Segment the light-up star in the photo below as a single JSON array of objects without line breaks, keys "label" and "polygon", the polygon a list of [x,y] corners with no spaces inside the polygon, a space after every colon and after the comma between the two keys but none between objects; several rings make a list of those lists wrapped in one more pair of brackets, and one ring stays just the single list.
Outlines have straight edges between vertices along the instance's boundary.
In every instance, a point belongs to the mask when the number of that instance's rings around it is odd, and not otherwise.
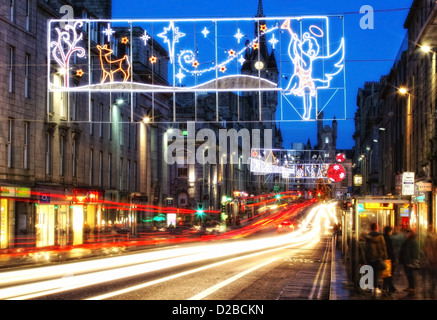
[{"label": "light-up star", "polygon": [[179,67],[179,71],[175,76],[179,81],[180,84],[185,76],[182,72],[180,68]]},{"label": "light-up star", "polygon": [[115,32],[110,26],[110,25],[108,22],[108,27],[102,31],[103,34],[108,37],[108,42],[110,42],[110,38]]},{"label": "light-up star", "polygon": [[237,32],[234,36],[236,39],[237,37],[238,43],[240,43],[241,38],[245,37],[244,36],[241,32],[239,28]]},{"label": "light-up star", "polygon": [[280,41],[274,37],[276,36],[273,34],[271,40],[270,38],[269,42],[272,46],[273,49],[275,49],[275,45]]},{"label": "light-up star", "polygon": [[205,27],[201,33],[203,34],[206,39],[207,35],[211,32]]},{"label": "light-up star", "polygon": [[220,67],[220,71],[224,73],[227,69],[225,66],[221,66],[223,67]]},{"label": "light-up star", "polygon": [[146,31],[144,31],[144,34],[139,38],[142,40],[143,40],[145,46],[146,46],[148,41],[151,37],[148,35]]},{"label": "light-up star", "polygon": [[173,21],[171,21],[169,26],[168,28],[164,27],[164,31],[161,33],[157,35],[165,40],[163,42],[168,44],[170,59],[170,63],[173,63],[174,59],[174,47],[175,43],[179,42],[180,38],[185,36],[185,34],[180,32],[179,31],[179,27],[175,27]]},{"label": "light-up star", "polygon": [[129,41],[128,37],[123,37],[121,41],[123,44],[127,44]]},{"label": "light-up star", "polygon": [[228,53],[230,57],[234,57],[236,54],[236,52],[232,49],[231,48],[228,52]]},{"label": "light-up star", "polygon": [[241,65],[243,65],[245,61],[246,61],[242,55],[240,55],[240,59],[239,57],[238,62],[240,62]]}]

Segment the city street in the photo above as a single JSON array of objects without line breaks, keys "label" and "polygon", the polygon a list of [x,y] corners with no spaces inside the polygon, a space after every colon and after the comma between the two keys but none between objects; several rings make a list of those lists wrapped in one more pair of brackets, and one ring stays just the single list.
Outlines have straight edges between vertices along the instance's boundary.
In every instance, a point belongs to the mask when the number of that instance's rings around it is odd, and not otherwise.
[{"label": "city street", "polygon": [[277,234],[275,229],[260,232],[247,238],[213,241],[203,244],[183,244],[101,259],[88,259],[84,261],[27,269],[6,271],[0,274],[2,285],[0,295],[2,299],[83,299],[100,300],[104,299],[125,300],[199,300],[203,299],[220,300],[248,300],[329,299],[331,245],[330,228],[326,229],[325,222],[329,221],[329,211],[333,206],[320,204],[312,206],[305,215],[309,219],[304,221],[307,225],[286,234]]},{"label": "city street", "polygon": [[[95,308],[121,311],[123,318],[155,316],[217,317],[229,315],[269,316],[277,306],[283,308],[282,317],[300,316],[290,301],[347,301],[437,300],[437,0],[334,1],[210,0],[123,1],[119,0],[1,0],[0,41],[3,50],[0,77],[0,301],[39,303],[46,301],[106,301],[110,308]],[[84,309],[72,307],[76,317],[89,317]],[[325,308],[304,308],[311,317],[314,310],[328,316]],[[129,301],[141,304],[132,308],[115,305]]]}]

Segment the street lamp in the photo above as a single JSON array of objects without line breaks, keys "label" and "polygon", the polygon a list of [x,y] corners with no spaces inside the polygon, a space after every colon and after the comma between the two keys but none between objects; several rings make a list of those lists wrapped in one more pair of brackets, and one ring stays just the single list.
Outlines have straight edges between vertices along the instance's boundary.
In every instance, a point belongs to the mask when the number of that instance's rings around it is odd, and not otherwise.
[{"label": "street lamp", "polygon": [[403,95],[409,94],[408,93],[408,92],[406,88],[402,87],[400,87],[398,92]]},{"label": "street lamp", "polygon": [[150,121],[150,117],[147,116],[142,119],[143,123],[149,123]]},{"label": "street lamp", "polygon": [[406,115],[405,120],[405,126],[406,132],[405,137],[405,141],[404,146],[405,144],[404,153],[405,151],[406,168],[407,172],[410,168],[411,160],[410,148],[411,150],[411,137],[412,127],[411,106],[411,95],[405,87],[401,87],[398,91],[400,94],[407,97]]},{"label": "street lamp", "polygon": [[427,53],[430,52],[431,52],[431,47],[427,45],[422,45],[421,48],[422,51]]}]

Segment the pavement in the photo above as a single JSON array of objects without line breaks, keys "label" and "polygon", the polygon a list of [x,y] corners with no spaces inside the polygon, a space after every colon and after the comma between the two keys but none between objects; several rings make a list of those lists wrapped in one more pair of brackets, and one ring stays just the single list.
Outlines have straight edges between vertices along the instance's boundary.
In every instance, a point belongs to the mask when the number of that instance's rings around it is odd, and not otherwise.
[{"label": "pavement", "polygon": [[414,293],[403,291],[409,286],[402,266],[398,266],[395,270],[393,278],[394,285],[397,290],[397,292],[390,294],[384,291],[380,294],[374,295],[368,290],[359,289],[358,293],[354,288],[354,284],[350,280],[345,267],[341,250],[338,248],[332,252],[331,272],[330,300],[437,300],[437,294],[432,297],[429,293],[429,282],[422,272],[417,272],[416,277],[416,289]]}]

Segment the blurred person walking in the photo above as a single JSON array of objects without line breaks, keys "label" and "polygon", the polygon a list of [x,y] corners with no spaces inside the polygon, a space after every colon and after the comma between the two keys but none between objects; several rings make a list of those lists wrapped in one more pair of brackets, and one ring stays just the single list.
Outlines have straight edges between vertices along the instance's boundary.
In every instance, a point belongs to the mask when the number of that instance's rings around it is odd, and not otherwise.
[{"label": "blurred person walking", "polygon": [[429,226],[427,235],[424,240],[424,249],[423,272],[425,280],[424,282],[426,286],[426,291],[425,291],[430,299],[435,299],[436,295],[437,273],[437,237],[431,226]]},{"label": "blurred person walking", "polygon": [[385,290],[389,293],[395,293],[397,290],[395,286],[394,285],[393,276],[396,264],[396,262],[394,248],[391,236],[393,232],[393,228],[389,226],[384,227],[384,232],[383,234],[386,245],[387,257],[388,261],[389,259],[391,264],[390,276],[383,278],[383,290]]},{"label": "blurred person walking", "polygon": [[385,261],[387,258],[387,252],[385,240],[383,235],[379,232],[379,228],[376,223],[372,223],[370,227],[371,231],[365,236],[366,243],[365,252],[366,261],[373,269],[374,273],[373,294],[381,294],[381,291],[378,287],[378,280],[379,282],[381,272],[386,269]]},{"label": "blurred person walking", "polygon": [[406,234],[406,238],[404,242],[401,247],[399,258],[399,262],[404,266],[404,270],[407,278],[408,284],[408,288],[403,290],[413,294],[415,293],[416,276],[416,272],[419,268],[419,247],[418,242],[414,233],[412,230],[407,230]]}]

